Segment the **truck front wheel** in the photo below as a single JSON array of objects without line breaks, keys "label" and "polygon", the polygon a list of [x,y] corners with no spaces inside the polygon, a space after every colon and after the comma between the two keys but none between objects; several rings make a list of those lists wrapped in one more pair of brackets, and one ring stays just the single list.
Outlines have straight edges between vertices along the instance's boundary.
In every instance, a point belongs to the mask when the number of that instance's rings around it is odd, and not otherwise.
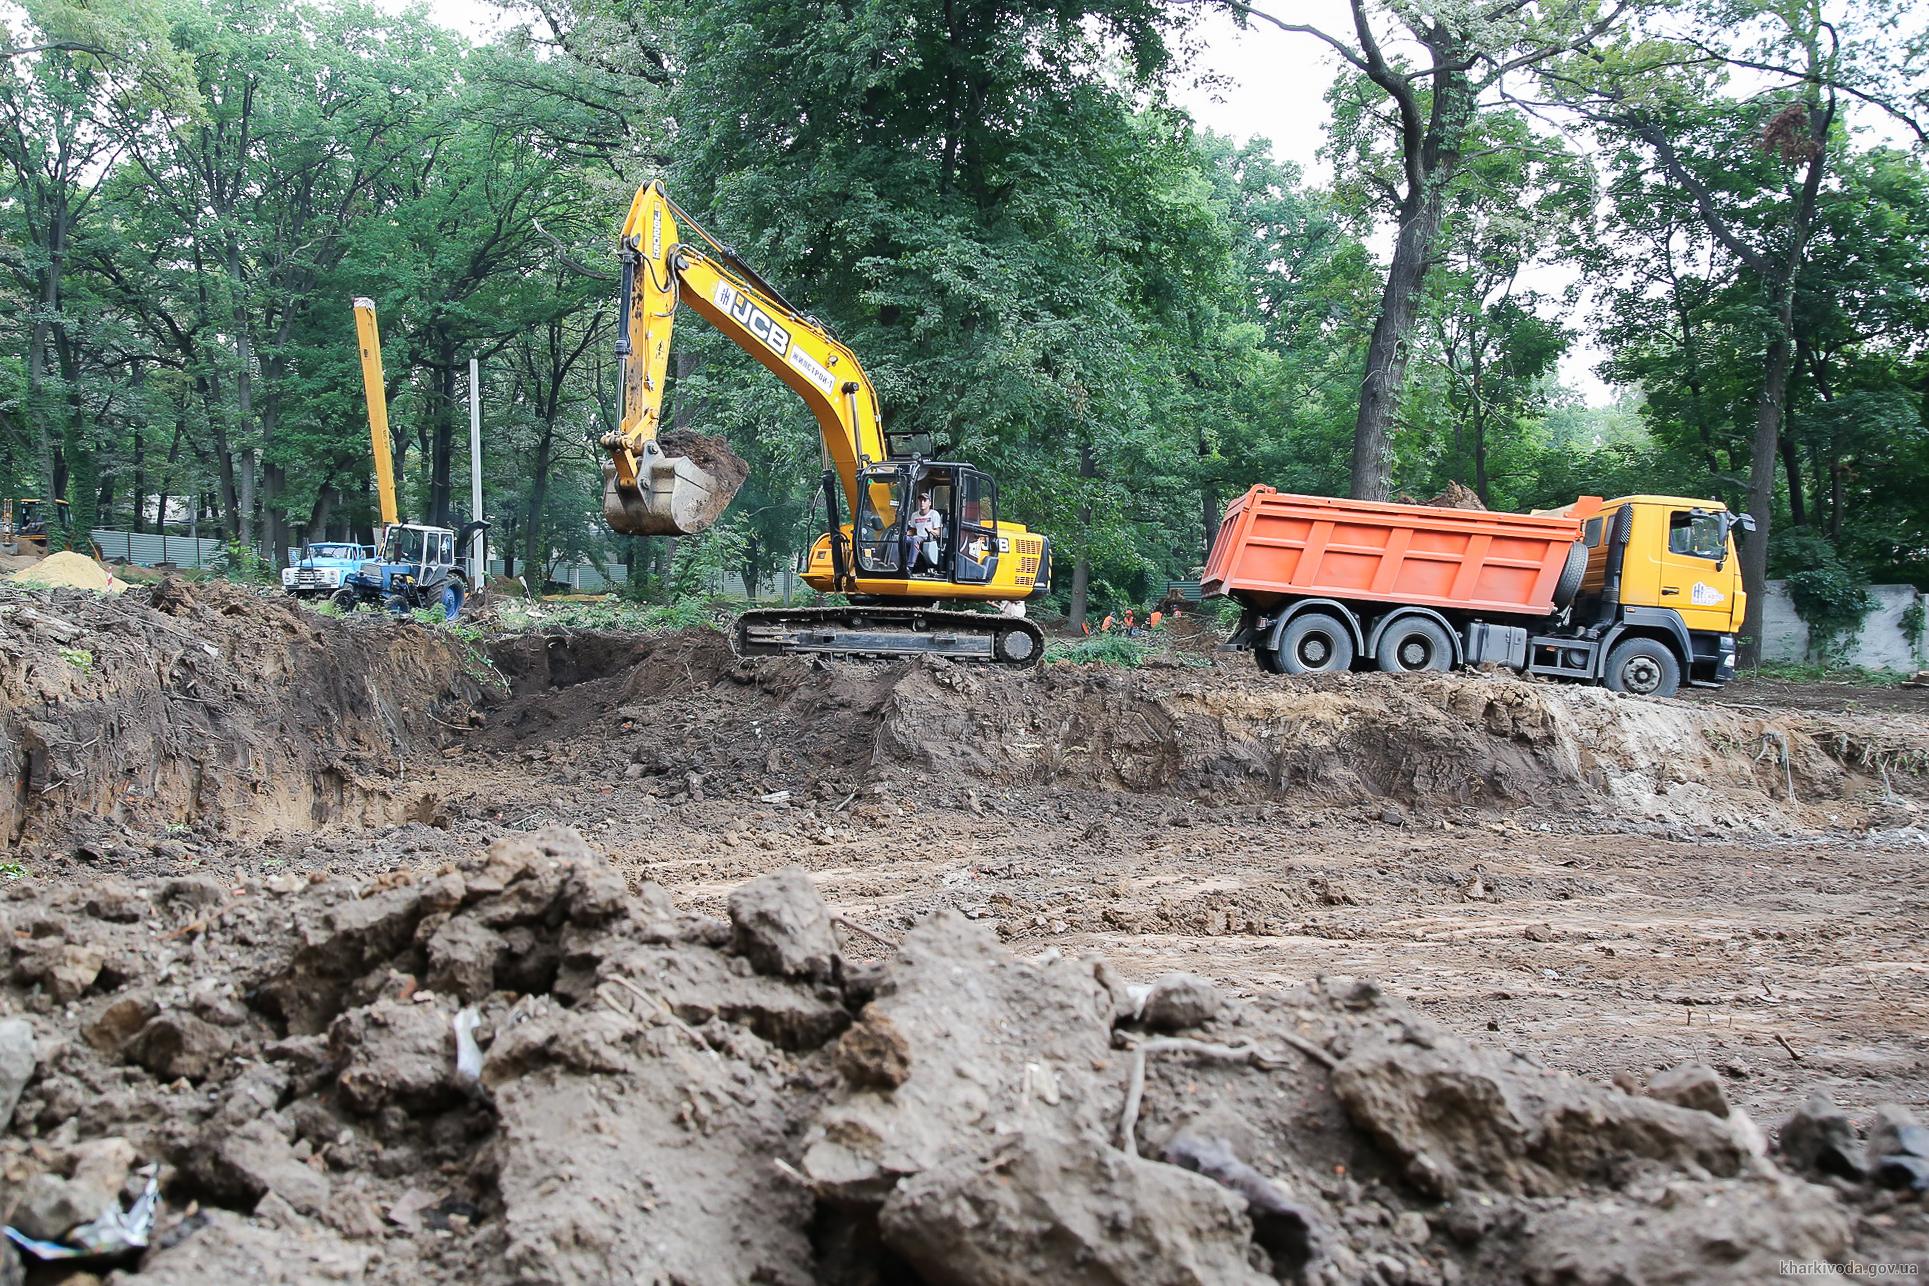
[{"label": "truck front wheel", "polygon": [[1343,621],[1325,612],[1309,611],[1293,618],[1279,633],[1276,650],[1278,663],[1285,674],[1303,674],[1348,670],[1355,659],[1356,651],[1351,634]]},{"label": "truck front wheel", "polygon": [[1609,653],[1602,682],[1610,690],[1634,695],[1671,697],[1678,691],[1681,679],[1681,667],[1672,650],[1658,640],[1644,636],[1621,641]]},{"label": "truck front wheel", "polygon": [[1449,670],[1453,663],[1453,645],[1445,629],[1435,621],[1425,617],[1413,616],[1395,622],[1384,630],[1376,648],[1375,661],[1380,670],[1393,673]]}]

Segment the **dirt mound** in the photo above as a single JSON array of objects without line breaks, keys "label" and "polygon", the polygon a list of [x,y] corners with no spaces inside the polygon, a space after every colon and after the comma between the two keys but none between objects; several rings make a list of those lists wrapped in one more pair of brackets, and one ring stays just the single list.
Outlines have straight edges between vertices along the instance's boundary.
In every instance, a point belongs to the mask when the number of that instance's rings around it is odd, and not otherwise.
[{"label": "dirt mound", "polygon": [[112,593],[123,593],[129,586],[89,556],[69,551],[60,551],[5,576],[6,583],[23,588],[72,588]]},{"label": "dirt mound", "polygon": [[[653,884],[632,890],[570,831],[504,839],[482,856],[366,882],[113,882],[10,899],[0,1042],[0,1095],[14,1126],[0,1143],[16,1224],[56,1241],[143,1162],[159,1163],[160,1216],[134,1282],[245,1280],[824,1282],[1760,1282],[1782,1263],[1892,1254],[1929,1228],[1920,1208],[1861,1218],[1882,1203],[1864,1166],[1819,1186],[1782,1170],[1706,1070],[1676,1073],[1635,1097],[1458,1040],[1353,978],[1239,1003],[1188,977],[1128,989],[1094,960],[1019,959],[953,912],[926,918],[874,963],[835,937],[836,918],[798,872],[764,876],[734,893],[728,922],[680,912]],[[1790,1164],[1850,1166],[1855,1132],[1818,1110]],[[1918,1126],[1891,1110],[1870,1137],[1900,1149]]]},{"label": "dirt mound", "polygon": [[658,441],[666,455],[686,457],[709,474],[717,486],[696,520],[698,530],[708,526],[719,518],[747,479],[749,467],[724,437],[706,435],[685,428],[660,432]]},{"label": "dirt mound", "polygon": [[484,743],[533,755],[532,740],[636,768],[629,777],[700,776],[711,794],[784,789],[802,776],[946,797],[988,787],[1151,793],[1229,804],[1365,805],[1393,801],[1427,814],[1462,807],[1608,815],[1622,822],[1745,828],[1801,826],[1824,814],[1839,821],[1845,801],[1877,805],[1893,791],[1920,791],[1929,761],[1929,732],[1911,720],[1762,711],[1625,698],[1601,690],[1487,675],[1342,675],[1289,681],[1230,665],[1126,670],[1058,664],[1016,674],[945,663],[738,662],[711,630],[649,638],[584,634],[528,636],[495,647],[496,662],[515,685],[506,707],[493,713]]},{"label": "dirt mound", "polygon": [[114,598],[70,591],[0,595],[0,764],[12,785],[0,791],[0,842],[27,850],[71,847],[98,858],[115,850],[123,834],[193,828],[229,838],[340,822],[367,825],[404,820],[417,805],[407,785],[406,760],[464,729],[481,690],[459,645],[442,633],[387,621],[336,621],[236,587],[171,581]]}]

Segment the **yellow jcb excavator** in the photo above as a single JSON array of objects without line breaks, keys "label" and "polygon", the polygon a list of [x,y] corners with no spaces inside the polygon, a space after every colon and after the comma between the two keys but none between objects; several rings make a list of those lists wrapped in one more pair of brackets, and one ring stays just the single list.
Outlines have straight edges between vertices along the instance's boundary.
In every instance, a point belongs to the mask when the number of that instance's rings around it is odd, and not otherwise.
[{"label": "yellow jcb excavator", "polygon": [[52,523],[65,528],[69,523],[69,502],[65,500],[46,501],[36,498],[10,499],[0,499],[0,554],[45,556],[49,547],[50,513]]},{"label": "yellow jcb excavator", "polygon": [[[819,653],[881,656],[927,654],[1019,665],[1035,664],[1043,652],[1043,634],[1023,616],[1022,603],[1049,590],[1049,539],[998,516],[995,482],[963,461],[927,458],[925,434],[891,434],[883,428],[876,393],[855,354],[815,319],[802,314],[728,248],[705,232],[653,182],[638,190],[621,232],[622,306],[626,324],[616,349],[623,365],[621,426],[605,436],[605,516],[616,532],[690,535],[711,525],[729,499],[720,481],[687,457],[665,456],[657,438],[675,309],[683,301],[777,376],[812,409],[829,458],[819,493],[825,525],[804,561],[803,578],[814,590],[847,595],[849,607],[752,609],[739,618],[735,643],[740,655]],[[939,608],[951,599],[998,604],[997,613]]]}]

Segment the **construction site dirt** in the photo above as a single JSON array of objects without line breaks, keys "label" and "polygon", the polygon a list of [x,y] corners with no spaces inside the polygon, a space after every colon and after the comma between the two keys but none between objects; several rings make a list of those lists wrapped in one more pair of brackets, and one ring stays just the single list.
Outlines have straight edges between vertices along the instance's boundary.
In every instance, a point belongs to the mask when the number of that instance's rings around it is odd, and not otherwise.
[{"label": "construction site dirt", "polygon": [[[130,1280],[197,1280],[249,1270],[264,1280],[1021,1281],[1756,1282],[1785,1262],[1926,1264],[1929,1211],[1879,1182],[1876,1136],[1847,1168],[1775,1148],[1792,1115],[1845,1147],[1818,1090],[1864,1130],[1882,1104],[1929,1114],[1929,690],[1813,692],[1762,685],[1664,702],[1490,674],[1281,678],[1201,648],[1136,668],[737,660],[721,633],[538,632],[489,639],[405,620],[339,619],[232,587],[167,583],[120,594],[0,592],[0,819],[12,953],[0,1004],[31,1025],[29,1073],[14,1086],[0,1017],[0,1101],[19,1096],[0,1171],[10,1192],[80,1182],[110,1140],[162,1168],[156,1242]],[[481,1072],[456,1075],[461,1013],[469,1011]]]}]

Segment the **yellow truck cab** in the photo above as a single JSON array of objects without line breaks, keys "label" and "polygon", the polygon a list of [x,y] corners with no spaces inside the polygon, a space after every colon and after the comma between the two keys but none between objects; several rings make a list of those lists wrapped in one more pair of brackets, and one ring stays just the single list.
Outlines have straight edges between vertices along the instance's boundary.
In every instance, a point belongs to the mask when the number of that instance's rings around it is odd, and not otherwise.
[{"label": "yellow truck cab", "polygon": [[[1734,529],[1753,530],[1752,519],[1731,513],[1718,502],[1670,496],[1640,495],[1609,499],[1582,529],[1589,560],[1574,607],[1574,616],[1599,628],[1603,650],[1629,639],[1649,637],[1669,651],[1681,679],[1695,686],[1716,686],[1734,676],[1735,635],[1744,620],[1746,605],[1734,537]],[[1668,661],[1656,656],[1652,678],[1663,687]],[[1641,691],[1638,682],[1627,690]]]}]

